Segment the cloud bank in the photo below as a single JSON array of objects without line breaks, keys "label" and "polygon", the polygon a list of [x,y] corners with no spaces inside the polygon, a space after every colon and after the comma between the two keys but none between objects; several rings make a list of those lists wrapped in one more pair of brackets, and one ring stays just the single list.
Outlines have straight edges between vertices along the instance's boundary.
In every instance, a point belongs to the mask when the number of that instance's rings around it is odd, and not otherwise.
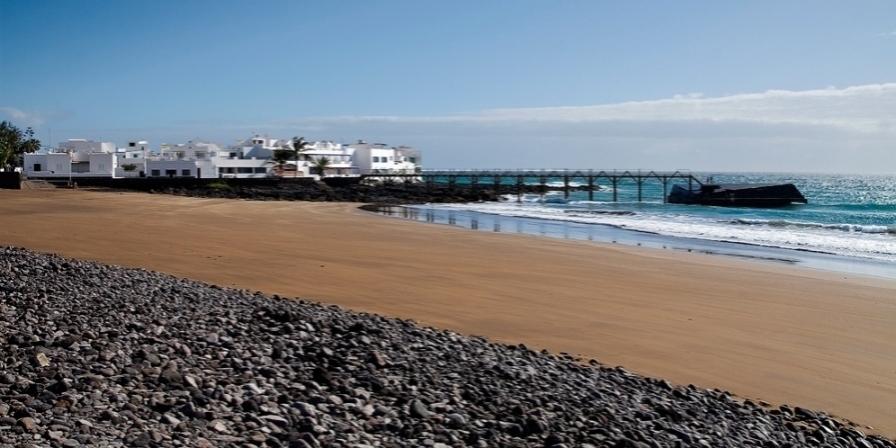
[{"label": "cloud bank", "polygon": [[301,118],[252,128],[258,130],[287,130],[335,138],[357,136],[387,142],[411,144],[426,149],[427,164],[436,167],[497,167],[516,168],[539,167],[687,169],[717,171],[777,171],[873,173],[896,174],[896,82],[799,91],[779,90],[708,97],[695,93],[654,100],[582,106],[494,109],[468,114],[436,116],[394,116],[386,115]]},{"label": "cloud bank", "polygon": [[419,117],[387,116],[355,116],[304,118],[286,122],[320,127],[326,124],[371,122],[390,123],[457,123],[462,124],[555,123],[665,122],[669,123],[700,122],[727,122],[775,125],[797,125],[822,126],[862,132],[893,131],[896,127],[896,82],[848,87],[840,89],[834,88],[801,91],[771,90],[765,92],[728,95],[717,97],[706,97],[698,93],[679,95],[666,99],[583,106],[493,109],[474,114]]},{"label": "cloud bank", "polygon": [[15,125],[20,126],[32,127],[39,126],[45,123],[44,119],[41,115],[24,111],[13,107],[3,106],[5,107],[0,107],[0,116],[14,123]]},{"label": "cloud bank", "polygon": [[[225,143],[257,133],[286,137],[295,135],[348,142],[356,139],[416,146],[423,149],[426,166],[436,168],[503,168],[688,169],[710,171],[780,171],[896,174],[896,82],[798,91],[774,90],[709,97],[696,92],[655,100],[576,106],[490,109],[466,114],[423,116],[364,115],[292,118],[260,123],[241,122],[238,116],[226,124],[197,118],[191,121],[136,128],[68,129],[65,137],[101,138],[121,142],[137,138],[158,142],[176,142],[198,137]],[[3,107],[0,112],[39,122],[41,116]]]}]

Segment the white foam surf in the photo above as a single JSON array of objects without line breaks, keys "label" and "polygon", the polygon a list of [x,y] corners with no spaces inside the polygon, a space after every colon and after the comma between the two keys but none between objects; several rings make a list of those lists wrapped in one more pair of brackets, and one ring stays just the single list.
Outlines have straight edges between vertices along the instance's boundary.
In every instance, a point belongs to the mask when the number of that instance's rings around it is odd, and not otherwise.
[{"label": "white foam surf", "polygon": [[[777,220],[745,219],[726,220],[673,213],[662,213],[640,210],[633,213],[595,213],[586,209],[550,206],[544,204],[566,204],[561,193],[544,195],[524,195],[521,203],[512,202],[438,205],[437,208],[459,209],[512,217],[544,219],[591,224],[609,225],[632,230],[671,236],[743,243],[764,246],[832,253],[842,255],[863,257],[887,261],[896,261],[896,226],[886,226],[843,224],[823,224]],[[516,195],[508,195],[509,200],[516,201]]]}]

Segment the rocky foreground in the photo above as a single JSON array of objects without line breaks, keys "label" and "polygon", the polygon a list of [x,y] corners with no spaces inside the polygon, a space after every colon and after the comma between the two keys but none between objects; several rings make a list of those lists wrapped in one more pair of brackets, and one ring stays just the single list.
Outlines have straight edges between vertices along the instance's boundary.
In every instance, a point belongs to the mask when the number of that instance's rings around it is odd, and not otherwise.
[{"label": "rocky foreground", "polygon": [[595,363],[586,366],[571,359],[418,326],[411,322],[345,311],[336,307],[222,288],[142,270],[117,268],[11,248],[0,248],[0,446],[290,446],[294,447],[343,446],[479,446],[742,447],[896,447],[894,442],[867,435],[822,413],[794,407],[767,408],[734,399],[727,392],[675,386]]}]

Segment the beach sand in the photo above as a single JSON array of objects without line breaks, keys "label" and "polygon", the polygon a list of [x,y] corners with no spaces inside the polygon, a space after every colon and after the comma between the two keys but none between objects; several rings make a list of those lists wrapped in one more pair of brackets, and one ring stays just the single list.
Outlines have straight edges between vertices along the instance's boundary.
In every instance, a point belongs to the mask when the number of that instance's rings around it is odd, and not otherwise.
[{"label": "beach sand", "polygon": [[482,232],[392,219],[357,210],[358,204],[237,201],[129,193],[55,190],[0,191],[0,243],[127,266],[137,266],[222,285],[313,299],[357,310],[413,319],[421,323],[505,342],[575,354],[681,384],[725,389],[743,397],[818,409],[876,428],[875,432],[896,438],[896,282],[718,256]]}]

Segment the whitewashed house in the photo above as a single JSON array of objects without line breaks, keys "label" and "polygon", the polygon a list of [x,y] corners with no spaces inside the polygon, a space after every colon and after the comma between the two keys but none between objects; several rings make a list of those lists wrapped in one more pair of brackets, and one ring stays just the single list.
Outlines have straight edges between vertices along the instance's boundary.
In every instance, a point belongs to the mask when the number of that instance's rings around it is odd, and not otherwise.
[{"label": "whitewashed house", "polygon": [[148,177],[185,177],[208,178],[249,178],[270,177],[273,166],[269,156],[263,157],[268,149],[265,144],[260,141],[252,145],[240,145],[224,149],[213,143],[190,141],[184,144],[162,144],[159,156],[150,158],[147,162]]},{"label": "whitewashed house", "polygon": [[391,147],[381,143],[367,143],[360,140],[356,143],[347,146],[352,152],[353,165],[358,169],[359,174],[386,174],[390,173],[403,174],[413,174],[418,172],[422,162],[420,151],[407,146]]},{"label": "whitewashed house", "polygon": [[291,177],[309,177],[320,159],[326,158],[328,162],[325,177],[358,176],[364,174],[413,174],[419,172],[422,160],[420,151],[406,146],[392,147],[379,143],[367,143],[360,140],[354,144],[346,145],[329,141],[317,141],[307,144],[295,160],[289,161],[282,167],[277,166],[272,159],[276,150],[292,150],[293,141],[256,136],[224,149],[213,143],[192,141],[182,144],[162,144],[158,153],[152,152],[147,141],[137,140],[129,142],[125,148],[116,148],[113,143],[74,139],[63,142],[53,150],[25,155],[24,171],[26,176],[34,178],[95,177],[123,178],[134,177],[249,178],[278,176]]},{"label": "whitewashed house", "polygon": [[138,177],[146,177],[146,161],[151,152],[148,141],[140,141],[132,141],[128,143],[127,147],[118,149],[116,153],[117,164],[113,177],[117,178]]},{"label": "whitewashed house", "polygon": [[309,174],[320,159],[326,158],[329,162],[324,174],[328,177],[351,176],[359,176],[359,171],[353,160],[353,150],[344,145],[330,141],[317,141],[308,144],[302,152],[303,162],[300,168]]},{"label": "whitewashed house", "polygon": [[291,149],[291,140],[271,139],[266,136],[255,135],[255,136],[239,142],[229,148],[233,152],[237,152],[241,158],[271,159],[274,151],[281,149]]},{"label": "whitewashed house", "polygon": [[218,177],[241,178],[252,178],[273,176],[274,164],[271,160],[275,150],[289,149],[289,140],[273,139],[256,135],[248,139],[239,142],[223,151],[218,151],[217,156],[214,161],[217,167]]},{"label": "whitewashed house", "polygon": [[115,145],[109,142],[99,142],[82,139],[71,139],[61,143],[54,149],[44,152],[26,154],[24,158],[24,172],[27,177],[38,178],[68,178],[97,177],[110,177],[114,175],[117,164]]},{"label": "whitewashed house", "polygon": [[202,178],[217,177],[215,167],[211,161],[220,149],[216,144],[190,141],[185,144],[161,144],[159,154],[150,155],[146,160],[145,170],[147,177],[187,177]]}]

